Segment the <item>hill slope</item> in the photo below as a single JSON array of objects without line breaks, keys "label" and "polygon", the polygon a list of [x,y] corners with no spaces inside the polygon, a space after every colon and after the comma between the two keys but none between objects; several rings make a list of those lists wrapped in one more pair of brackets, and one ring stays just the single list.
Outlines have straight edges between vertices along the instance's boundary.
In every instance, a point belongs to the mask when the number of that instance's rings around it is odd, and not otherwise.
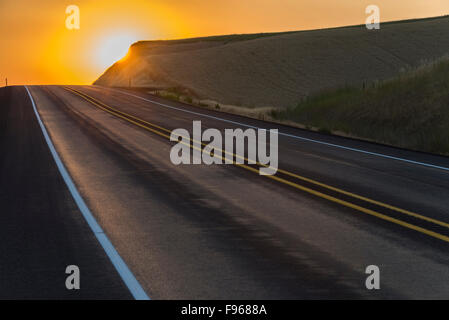
[{"label": "hill slope", "polygon": [[334,133],[354,136],[409,149],[449,155],[449,57],[400,75],[367,88],[347,87],[331,90],[310,97],[299,103],[296,107],[271,113],[272,117],[278,120],[297,123],[320,130]]},{"label": "hill slope", "polygon": [[418,66],[424,61],[430,61],[449,53],[449,17],[436,18],[381,24],[381,30],[371,31],[362,26],[276,34],[240,35],[168,41],[145,41],[134,44],[127,59],[112,65],[94,84],[110,86],[139,86],[158,88],[181,87],[189,90],[192,94],[204,99],[210,99],[220,103],[250,107],[293,107],[306,96],[327,88],[335,88],[346,84],[359,86],[364,82],[387,79],[397,75],[400,70]]}]

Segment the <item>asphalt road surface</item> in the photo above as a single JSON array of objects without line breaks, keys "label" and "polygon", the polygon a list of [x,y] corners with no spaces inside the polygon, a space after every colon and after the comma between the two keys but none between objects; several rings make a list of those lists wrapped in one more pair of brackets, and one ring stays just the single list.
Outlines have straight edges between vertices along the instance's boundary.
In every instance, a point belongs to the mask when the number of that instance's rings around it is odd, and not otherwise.
[{"label": "asphalt road surface", "polygon": [[[449,299],[449,158],[408,151],[351,139],[329,136],[164,100],[142,91],[86,86],[32,86],[1,88],[0,96],[0,298],[125,299],[139,298],[135,290],[155,299]],[[229,129],[253,127],[279,130],[279,170],[275,176],[260,176],[254,166],[218,165],[174,165],[170,160],[170,150],[174,144],[168,138],[172,129],[183,128],[191,132],[193,120],[201,120],[203,128]],[[65,285],[67,265],[76,265],[80,268],[81,285],[79,290],[68,290]],[[380,269],[380,290],[366,289],[366,268],[372,264]],[[69,188],[50,146],[54,149],[74,186]]]}]

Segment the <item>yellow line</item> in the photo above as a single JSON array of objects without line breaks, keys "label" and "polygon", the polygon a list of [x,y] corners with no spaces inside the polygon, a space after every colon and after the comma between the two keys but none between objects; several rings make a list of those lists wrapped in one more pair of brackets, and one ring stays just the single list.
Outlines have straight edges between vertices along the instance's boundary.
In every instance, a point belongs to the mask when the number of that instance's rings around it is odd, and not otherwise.
[{"label": "yellow line", "polygon": [[[315,185],[336,192],[382,207],[404,214],[411,216],[415,218],[448,228],[449,228],[449,223],[418,214],[401,208],[355,194],[317,181],[282,169],[277,169],[278,172]],[[116,110],[119,113],[143,123],[171,134],[171,131],[167,129],[141,119],[126,113]],[[85,99],[91,100],[91,103],[94,103],[102,105],[107,108],[114,110],[115,109],[107,105],[86,94],[70,88],[68,89],[80,95]],[[218,149],[223,153],[240,159],[248,162],[248,159],[222,149]],[[201,145],[206,146],[206,144],[200,141],[197,141],[188,137],[183,137]],[[269,166],[256,162],[257,165],[269,168]]]},{"label": "yellow line", "polygon": [[[107,112],[123,119],[138,126],[158,135],[163,137],[166,138],[170,139],[170,136],[162,133],[158,131],[147,127],[141,124],[127,118],[123,116],[116,112],[107,109],[100,105],[94,101],[92,101],[88,100],[90,102],[95,105],[99,108]],[[69,90],[80,96],[86,100],[87,100],[86,98],[81,95],[76,91],[69,88],[66,88]],[[113,108],[108,107],[108,108],[113,109]]]},{"label": "yellow line", "polygon": [[[362,212],[370,215],[402,226],[425,234],[430,236],[444,241],[449,243],[449,237],[440,234],[394,218],[388,216],[377,212],[351,203],[322,193],[286,180],[275,176],[264,176],[269,178],[291,186],[295,188],[325,199]],[[258,173],[258,170],[244,165],[239,166],[243,167],[248,170]]]},{"label": "yellow line", "polygon": [[[356,210],[399,225],[422,233],[427,235],[444,241],[449,243],[449,237],[443,235],[429,230],[380,213],[340,199],[333,197],[276,176],[267,175],[263,177],[269,178],[308,193]],[[277,170],[285,174],[316,185],[371,203],[396,211],[449,228],[449,224],[408,211],[345,191],[283,170]],[[165,138],[170,139],[170,135],[165,134],[141,124],[128,118],[129,117],[169,133],[171,133],[171,131],[138,118],[120,111],[110,111],[115,109],[85,94],[71,88],[65,87],[67,89],[90,102],[99,108],[107,112],[160,136]],[[238,166],[252,172],[259,173],[258,170],[243,164],[233,163]],[[202,151],[202,149],[183,142],[182,140],[181,143],[197,150]],[[213,155],[222,160],[226,158]]]},{"label": "yellow line", "polygon": [[428,217],[400,208],[368,198],[337,188],[315,181],[305,177],[300,176],[296,174],[285,171],[279,168],[278,171],[285,174],[307,182],[314,184],[333,191],[367,202],[401,213],[432,223],[448,228],[449,228],[449,223],[447,223]]}]

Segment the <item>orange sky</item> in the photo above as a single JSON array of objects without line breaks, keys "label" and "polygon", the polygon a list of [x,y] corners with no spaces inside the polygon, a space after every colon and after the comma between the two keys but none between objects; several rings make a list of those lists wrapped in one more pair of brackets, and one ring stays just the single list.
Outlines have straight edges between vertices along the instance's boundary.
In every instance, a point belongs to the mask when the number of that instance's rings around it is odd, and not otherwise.
[{"label": "orange sky", "polygon": [[[68,0],[0,0],[0,85],[3,85],[5,76],[9,78],[9,84],[90,84],[111,64],[122,56],[129,45],[136,40],[167,39],[221,34],[266,32],[311,29],[365,23],[365,6],[376,3],[381,9],[381,19],[384,21],[449,14],[449,0],[264,0]],[[80,8],[81,20],[80,30],[66,30],[66,6],[74,4]]]}]

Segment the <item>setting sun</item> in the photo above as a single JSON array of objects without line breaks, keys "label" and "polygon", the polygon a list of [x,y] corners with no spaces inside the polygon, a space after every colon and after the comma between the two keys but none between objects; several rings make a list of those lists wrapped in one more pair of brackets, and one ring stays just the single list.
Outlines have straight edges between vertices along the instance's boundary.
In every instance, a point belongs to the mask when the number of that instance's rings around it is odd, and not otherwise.
[{"label": "setting sun", "polygon": [[127,55],[130,45],[136,42],[140,39],[139,35],[130,33],[113,33],[98,42],[95,57],[95,62],[97,66],[106,69],[114,63],[122,59]]}]

